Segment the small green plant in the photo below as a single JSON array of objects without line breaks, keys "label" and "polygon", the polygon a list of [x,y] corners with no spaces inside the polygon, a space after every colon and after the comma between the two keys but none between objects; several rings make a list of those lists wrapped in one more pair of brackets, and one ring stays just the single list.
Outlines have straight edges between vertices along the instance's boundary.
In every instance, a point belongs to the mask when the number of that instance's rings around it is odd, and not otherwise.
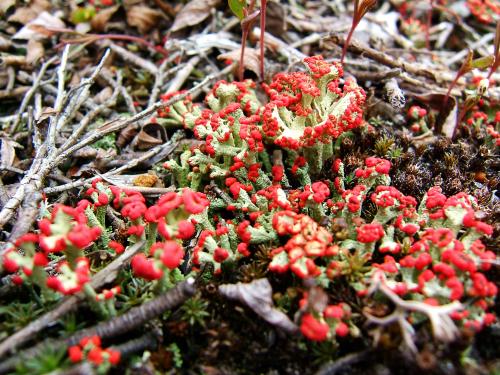
[{"label": "small green plant", "polygon": [[16,368],[16,374],[23,375],[30,375],[47,374],[60,369],[68,365],[68,361],[66,359],[66,352],[65,348],[56,348],[49,346],[45,346],[40,353],[32,357],[27,357],[22,360]]},{"label": "small green plant", "polygon": [[203,327],[205,326],[205,318],[209,316],[209,313],[206,311],[208,307],[208,302],[200,298],[200,296],[196,296],[187,300],[180,309],[182,313],[181,319],[189,323],[190,326],[199,325]]},{"label": "small green plant", "polygon": [[165,348],[172,353],[172,359],[174,367],[178,369],[182,368],[183,364],[182,353],[178,345],[174,342]]},{"label": "small green plant", "polygon": [[13,330],[14,331],[19,329],[25,326],[38,317],[44,310],[32,302],[22,303],[16,302],[6,306],[0,306],[0,317],[2,317],[3,323],[0,324],[1,331],[9,331]]}]

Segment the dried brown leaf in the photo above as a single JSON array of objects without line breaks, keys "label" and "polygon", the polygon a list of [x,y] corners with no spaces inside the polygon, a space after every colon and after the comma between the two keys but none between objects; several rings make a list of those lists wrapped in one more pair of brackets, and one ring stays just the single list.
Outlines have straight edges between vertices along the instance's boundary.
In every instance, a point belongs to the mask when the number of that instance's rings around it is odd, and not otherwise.
[{"label": "dried brown leaf", "polygon": [[176,17],[170,31],[177,31],[189,26],[193,26],[198,24],[205,20],[210,14],[210,10],[218,4],[221,0],[192,0],[183,7]]},{"label": "dried brown leaf", "polygon": [[[259,77],[260,76],[259,53],[256,49],[246,47],[243,62],[244,68],[253,72]],[[241,52],[241,49],[237,49],[218,55],[217,58],[219,60],[231,60],[235,61],[239,64]]]},{"label": "dried brown leaf", "polygon": [[114,14],[119,8],[119,4],[114,6],[110,7],[104,9],[100,11],[92,18],[91,23],[92,29],[93,29],[100,32],[106,31],[106,26],[108,22]]},{"label": "dried brown leaf", "polygon": [[168,1],[156,0],[154,0],[156,6],[161,9],[164,13],[171,17],[175,17],[176,14],[179,9],[180,11],[181,4],[177,4],[173,5],[168,3]]},{"label": "dried brown leaf", "polygon": [[43,11],[45,12],[40,13],[37,17],[29,22],[14,35],[12,39],[21,39],[28,40],[33,39],[38,40],[42,40],[46,39],[54,34],[54,32],[50,30],[59,28],[60,29],[65,28],[65,25],[63,21],[57,17],[50,14],[50,13]]},{"label": "dried brown leaf", "polygon": [[10,167],[14,166],[14,163],[16,159],[16,154],[15,147],[20,147],[20,145],[13,141],[6,138],[0,138],[1,142],[0,151],[0,165]]},{"label": "dried brown leaf", "polygon": [[0,0],[0,15],[4,15],[10,8],[16,5],[16,0]]},{"label": "dried brown leaf", "polygon": [[18,7],[12,15],[8,19],[9,22],[17,22],[25,25],[36,18],[41,13],[50,9],[51,5],[49,1],[43,0],[35,0],[30,2],[30,5],[25,7]]},{"label": "dried brown leaf", "polygon": [[37,13],[33,10],[28,7],[20,7],[22,8],[17,8],[15,12],[10,16],[8,17],[8,21],[11,22],[21,23],[21,24],[25,25],[37,17]]},{"label": "dried brown leaf", "polygon": [[133,125],[129,125],[122,130],[121,130],[116,141],[116,145],[120,148],[124,148],[127,144],[129,144],[138,132],[137,126]]},{"label": "dried brown leaf", "polygon": [[34,39],[30,39],[27,44],[27,48],[26,63],[30,65],[36,65],[37,62],[44,56],[45,52],[45,51],[44,47],[42,43]]},{"label": "dried brown leaf", "polygon": [[134,141],[135,144],[139,150],[146,150],[158,145],[165,143],[167,140],[167,135],[164,127],[158,124],[150,123],[151,124],[144,125],[137,135]]},{"label": "dried brown leaf", "polygon": [[133,6],[127,10],[127,22],[130,26],[137,27],[137,28],[141,34],[144,34],[154,27],[162,16],[162,13],[149,7],[141,5]]},{"label": "dried brown leaf", "polygon": [[219,286],[219,293],[227,298],[239,301],[245,304],[265,320],[269,323],[280,328],[289,333],[294,333],[299,329],[285,313],[275,308],[272,297],[272,288],[269,281],[265,278],[255,280],[250,283],[225,284]]}]

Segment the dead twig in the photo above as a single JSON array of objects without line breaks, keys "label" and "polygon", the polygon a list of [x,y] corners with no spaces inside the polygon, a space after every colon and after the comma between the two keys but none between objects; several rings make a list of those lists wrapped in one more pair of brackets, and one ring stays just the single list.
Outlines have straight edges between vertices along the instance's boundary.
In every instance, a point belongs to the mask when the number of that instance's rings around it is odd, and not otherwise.
[{"label": "dead twig", "polygon": [[[113,176],[135,167],[144,161],[149,160],[161,152],[166,157],[176,149],[180,140],[185,136],[181,131],[175,133],[170,141],[162,145],[157,146],[149,151],[145,152],[140,156],[129,161],[125,165],[100,175],[100,177],[105,178]],[[83,180],[77,181],[54,187],[44,188],[44,194],[53,194],[84,186],[91,183],[94,177]]]},{"label": "dead twig", "polygon": [[[436,83],[449,82],[453,81],[454,75],[432,69],[427,66],[420,65],[403,61],[383,52],[364,45],[357,40],[353,39],[349,45],[348,50],[354,53],[362,55],[389,67],[394,68],[398,68],[405,72],[430,79]],[[341,35],[331,34],[325,39],[343,47],[346,41]]]}]

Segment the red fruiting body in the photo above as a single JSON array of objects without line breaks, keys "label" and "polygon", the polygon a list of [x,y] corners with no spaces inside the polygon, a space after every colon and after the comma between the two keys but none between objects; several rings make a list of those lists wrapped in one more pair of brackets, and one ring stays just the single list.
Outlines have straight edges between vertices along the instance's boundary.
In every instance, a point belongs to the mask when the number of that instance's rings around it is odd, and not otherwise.
[{"label": "red fruiting body", "polygon": [[383,228],[381,224],[377,223],[372,223],[370,224],[365,224],[357,228],[356,227],[357,235],[357,240],[362,243],[366,243],[375,242],[379,240],[383,237],[385,233]]},{"label": "red fruiting body", "polygon": [[111,249],[112,249],[118,254],[119,254],[123,253],[125,249],[124,247],[121,243],[114,241],[110,241],[108,245]]},{"label": "red fruiting body", "polygon": [[178,267],[182,261],[184,255],[184,251],[181,245],[174,241],[168,241],[164,242],[158,242],[152,245],[150,252],[154,257],[156,251],[161,251],[160,258],[164,266],[172,270]]},{"label": "red fruiting body", "polygon": [[205,194],[193,191],[189,189],[184,189],[182,196],[183,201],[186,211],[192,214],[197,214],[202,212],[205,208],[209,206],[210,202],[206,198]]},{"label": "red fruiting body", "polygon": [[300,327],[302,334],[312,341],[323,341],[327,339],[329,331],[329,327],[328,324],[318,321],[311,313],[307,313],[303,315]]},{"label": "red fruiting body", "polygon": [[136,276],[144,278],[148,280],[156,280],[162,277],[163,271],[154,265],[154,261],[149,259],[143,254],[138,254],[133,257],[131,262],[131,266]]}]

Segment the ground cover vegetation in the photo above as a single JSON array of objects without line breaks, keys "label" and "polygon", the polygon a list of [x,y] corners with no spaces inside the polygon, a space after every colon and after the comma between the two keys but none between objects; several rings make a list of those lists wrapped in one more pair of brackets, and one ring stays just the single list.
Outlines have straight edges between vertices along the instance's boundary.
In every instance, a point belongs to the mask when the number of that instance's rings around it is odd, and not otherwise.
[{"label": "ground cover vegetation", "polygon": [[491,0],[347,1],[192,0],[188,1],[95,0],[89,1],[0,0],[0,205],[0,373],[31,374],[149,374],[172,373],[203,374],[396,374],[400,373],[483,374],[498,372],[498,280],[500,100],[500,6]]}]

